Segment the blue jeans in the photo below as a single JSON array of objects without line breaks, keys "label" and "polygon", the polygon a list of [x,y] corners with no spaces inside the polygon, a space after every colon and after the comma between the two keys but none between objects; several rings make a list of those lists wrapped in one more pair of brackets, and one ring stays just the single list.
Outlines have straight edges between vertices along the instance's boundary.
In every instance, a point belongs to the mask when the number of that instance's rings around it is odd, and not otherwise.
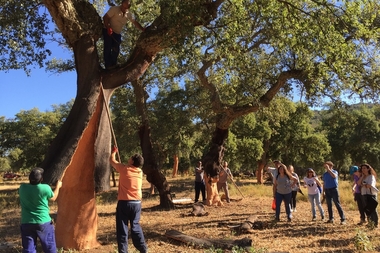
[{"label": "blue jeans", "polygon": [[292,193],[291,192],[287,194],[281,194],[277,192],[276,192],[275,196],[276,202],[276,219],[279,220],[281,203],[282,203],[284,199],[285,204],[285,208],[288,219],[292,219],[292,215],[290,209],[290,202],[292,195]]},{"label": "blue jeans", "polygon": [[131,236],[133,244],[136,248],[138,250],[143,253],[147,252],[147,248],[144,237],[142,229],[139,223],[140,219],[141,211],[141,201],[133,201],[119,200],[117,204],[116,213],[116,227],[118,246],[118,253],[128,253],[128,222],[130,223],[131,231]]},{"label": "blue jeans", "polygon": [[117,64],[117,59],[120,52],[121,36],[121,34],[113,33],[111,34],[113,35],[108,35],[107,30],[108,29],[103,28],[103,37],[104,43],[103,54],[105,66],[107,68],[114,66]]},{"label": "blue jeans", "polygon": [[39,238],[41,243],[43,252],[46,253],[56,253],[57,251],[56,247],[55,234],[54,226],[52,222],[48,222],[41,224],[21,224],[20,228],[21,232],[23,250],[22,253],[36,253],[37,243],[37,238]]},{"label": "blue jeans", "polygon": [[328,208],[329,220],[333,220],[334,218],[332,208],[332,203],[333,201],[339,214],[341,219],[341,221],[345,221],[345,216],[341,206],[339,196],[338,189],[336,188],[328,188],[330,189],[325,189],[325,193],[327,206]]},{"label": "blue jeans", "polygon": [[205,201],[206,200],[205,187],[205,182],[196,182],[195,180],[195,202],[198,202],[199,198],[200,192],[202,193],[202,201]]},{"label": "blue jeans", "polygon": [[324,219],[324,212],[320,199],[320,194],[319,192],[316,194],[308,194],[308,197],[309,201],[311,204],[312,217],[315,218],[316,216],[316,210],[315,206],[317,206],[319,210],[322,219],[323,217]]}]

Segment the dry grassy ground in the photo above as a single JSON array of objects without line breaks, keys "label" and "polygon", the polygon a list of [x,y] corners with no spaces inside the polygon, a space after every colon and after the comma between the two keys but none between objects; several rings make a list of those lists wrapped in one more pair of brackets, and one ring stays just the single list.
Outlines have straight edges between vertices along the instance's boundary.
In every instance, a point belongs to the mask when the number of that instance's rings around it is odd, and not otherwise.
[{"label": "dry grassy ground", "polygon": [[[144,193],[143,208],[141,222],[150,252],[157,253],[176,252],[180,253],[201,252],[285,252],[295,253],[302,252],[308,253],[315,252],[321,253],[334,252],[348,253],[359,252],[358,243],[373,247],[372,251],[366,252],[380,252],[380,229],[371,229],[364,226],[356,226],[359,217],[354,205],[348,201],[343,201],[343,205],[347,218],[347,225],[340,225],[337,211],[334,206],[336,224],[327,224],[321,221],[311,222],[310,206],[304,195],[298,197],[297,211],[291,223],[286,222],[286,217],[283,206],[281,216],[282,222],[273,223],[274,213],[271,208],[271,185],[257,185],[251,180],[237,180],[237,184],[244,196],[243,198],[232,184],[230,185],[233,201],[221,207],[206,207],[209,216],[198,217],[188,216],[192,209],[192,203],[178,204],[174,210],[166,211],[157,209],[158,196],[147,197],[149,185],[144,185]],[[16,189],[7,189],[3,186],[0,190],[1,211],[0,228],[0,252],[21,252],[21,242],[19,232],[19,224],[20,208],[14,203],[9,203],[7,196],[15,196]],[[99,216],[98,239],[102,246],[97,249],[88,250],[83,252],[103,253],[116,252],[115,222],[114,215],[116,204],[116,187],[111,191],[98,196],[98,212]],[[198,238],[227,240],[248,237],[252,239],[252,249],[244,251],[241,247],[223,251],[217,248],[200,248],[193,245],[187,245],[165,237],[165,231],[175,229],[187,234]],[[259,220],[267,222],[268,227],[264,229],[256,229],[250,234],[240,234],[228,227],[219,225],[224,222],[230,225],[238,225],[252,215],[257,216]],[[169,179],[176,199],[194,197],[192,178]],[[51,209],[53,218],[57,207],[53,204]],[[129,252],[136,252],[130,240]],[[324,205],[326,213],[328,208]],[[77,251],[63,251],[67,252],[79,252]]]}]

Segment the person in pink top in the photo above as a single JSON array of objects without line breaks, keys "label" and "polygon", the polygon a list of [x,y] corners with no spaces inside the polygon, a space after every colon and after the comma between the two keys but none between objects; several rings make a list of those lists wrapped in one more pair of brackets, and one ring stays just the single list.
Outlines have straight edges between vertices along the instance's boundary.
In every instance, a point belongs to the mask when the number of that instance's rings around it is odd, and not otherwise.
[{"label": "person in pink top", "polygon": [[144,161],[143,157],[138,154],[131,156],[126,165],[118,162],[115,158],[117,147],[113,147],[111,154],[110,161],[111,165],[120,173],[119,179],[118,196],[118,201],[116,211],[116,227],[118,247],[118,253],[128,253],[128,222],[130,223],[132,240],[133,244],[139,252],[146,253],[148,250],[142,229],[139,223],[141,214],[142,185],[143,173],[139,167],[143,165]]}]

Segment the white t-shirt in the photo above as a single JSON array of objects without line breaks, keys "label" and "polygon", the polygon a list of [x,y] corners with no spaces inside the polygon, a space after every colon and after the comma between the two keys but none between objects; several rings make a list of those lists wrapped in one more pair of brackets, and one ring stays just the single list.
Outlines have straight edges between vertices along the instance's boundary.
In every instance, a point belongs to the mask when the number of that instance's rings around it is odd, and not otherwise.
[{"label": "white t-shirt", "polygon": [[361,194],[364,195],[377,195],[378,189],[377,191],[376,184],[376,180],[374,176],[372,175],[368,175],[362,180],[362,184],[372,185],[371,186],[370,188],[365,187],[361,187]]},{"label": "white t-shirt", "polygon": [[319,192],[317,183],[314,177],[310,178],[306,177],[304,177],[304,182],[308,190],[308,194],[313,195],[318,194]]},{"label": "white t-shirt", "polygon": [[133,16],[127,9],[124,15],[123,12],[122,13],[120,6],[113,6],[108,10],[107,15],[109,16],[110,20],[110,25],[114,33],[121,34],[122,29],[124,25],[128,22],[128,20],[132,22],[133,20]]}]

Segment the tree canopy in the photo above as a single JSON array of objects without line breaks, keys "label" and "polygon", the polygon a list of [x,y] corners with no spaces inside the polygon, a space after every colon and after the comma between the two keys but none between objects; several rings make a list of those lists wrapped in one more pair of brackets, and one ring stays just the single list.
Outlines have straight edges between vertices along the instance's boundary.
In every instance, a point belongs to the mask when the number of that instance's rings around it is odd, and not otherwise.
[{"label": "tree canopy", "polygon": [[[36,63],[41,67],[49,53],[46,41],[59,32],[66,46],[72,50],[74,67],[77,73],[77,94],[71,110],[48,150],[42,163],[45,170],[45,181],[51,183],[63,177],[62,199],[58,203],[60,211],[56,230],[63,231],[70,222],[70,231],[57,239],[57,243],[68,248],[90,248],[96,246],[96,217],[94,189],[100,191],[109,189],[110,166],[108,160],[112,139],[106,107],[115,90],[127,83],[132,83],[140,125],[138,129],[140,144],[145,160],[143,169],[149,180],[159,182],[160,200],[169,199],[170,191],[158,168],[154,155],[151,139],[151,129],[145,109],[147,101],[145,89],[152,89],[146,84],[164,80],[153,75],[157,72],[165,77],[178,76],[191,93],[199,95],[203,112],[209,112],[209,121],[214,127],[208,151],[204,152],[204,163],[207,176],[215,176],[224,153],[225,141],[234,139],[227,136],[232,123],[240,117],[257,112],[268,106],[277,95],[289,97],[295,94],[304,102],[315,105],[327,97],[334,101],[346,96],[357,96],[364,99],[377,99],[379,94],[379,64],[377,54],[379,50],[380,21],[378,3],[373,0],[348,1],[318,0],[298,0],[290,1],[268,0],[250,1],[201,0],[187,1],[175,0],[147,1],[135,3],[134,10],[141,24],[149,24],[142,34],[129,30],[119,67],[110,71],[104,69],[100,53],[102,23],[101,14],[104,1],[66,0],[52,0],[19,2],[13,1],[1,1],[1,48],[0,69],[28,69],[29,64]],[[88,180],[83,184],[76,184],[79,177],[90,178],[93,174],[95,180]],[[173,113],[179,116],[175,103],[167,103]],[[298,124],[305,132],[309,131],[300,117]],[[48,26],[50,17],[57,29],[53,32]],[[94,217],[92,222],[83,223],[84,217]],[[295,145],[287,137],[283,135],[289,145]],[[178,67],[164,68],[165,64],[171,66],[176,63]],[[315,141],[324,142],[315,136]],[[178,142],[179,137],[171,135]],[[300,134],[297,139],[306,138]],[[79,211],[86,206],[86,212]]]}]

